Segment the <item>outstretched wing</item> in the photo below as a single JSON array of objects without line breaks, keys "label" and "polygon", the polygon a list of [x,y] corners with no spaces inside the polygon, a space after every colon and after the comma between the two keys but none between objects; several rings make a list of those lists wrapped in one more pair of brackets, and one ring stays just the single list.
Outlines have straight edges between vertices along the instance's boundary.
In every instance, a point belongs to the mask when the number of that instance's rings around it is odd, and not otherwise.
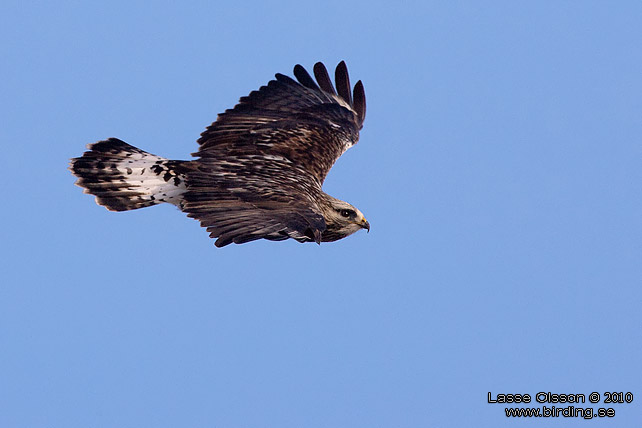
[{"label": "outstretched wing", "polygon": [[[302,242],[321,242],[321,234],[326,228],[324,220],[320,214],[301,206],[291,206],[278,202],[266,203],[258,205],[236,199],[229,199],[213,203],[207,193],[192,193],[189,202],[189,216],[198,219],[207,230],[212,238],[218,238],[215,243],[218,248],[233,243],[240,244],[263,238],[277,241],[292,238]],[[207,201],[199,201],[199,196],[206,196]]]},{"label": "outstretched wing", "polygon": [[334,163],[344,151],[356,143],[365,117],[365,96],[362,83],[358,81],[352,92],[345,62],[340,62],[335,71],[336,91],[323,64],[317,63],[314,67],[315,81],[301,65],[294,66],[294,74],[299,82],[280,74],[266,85],[242,98],[237,106],[219,115],[217,121],[207,128],[199,140],[200,148],[194,155],[201,158],[191,163],[182,209],[191,217],[198,219],[220,246],[263,238],[274,240],[292,238],[302,241],[319,241],[326,226],[319,206],[323,181]]},{"label": "outstretched wing", "polygon": [[314,67],[315,81],[302,66],[296,65],[293,71],[299,83],[287,76],[280,74],[266,85],[242,98],[236,106],[219,115],[217,120],[201,135],[199,152],[193,153],[205,162],[217,162],[223,158],[237,154],[258,155],[255,160],[260,163],[262,156],[281,156],[302,167],[302,173],[307,173],[321,185],[332,166],[345,151],[357,142],[364,121],[366,106],[363,86],[360,80],[351,91],[347,67],[343,61],[336,67],[335,76],[337,91],[333,86],[325,66],[319,62]]}]

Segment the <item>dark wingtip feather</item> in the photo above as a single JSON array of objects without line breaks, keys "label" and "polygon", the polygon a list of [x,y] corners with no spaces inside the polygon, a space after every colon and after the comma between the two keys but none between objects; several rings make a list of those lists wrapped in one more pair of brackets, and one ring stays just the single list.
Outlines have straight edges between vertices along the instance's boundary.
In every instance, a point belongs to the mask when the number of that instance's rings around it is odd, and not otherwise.
[{"label": "dark wingtip feather", "polygon": [[342,98],[350,105],[352,105],[351,89],[347,67],[344,61],[341,61],[337,66],[335,70],[335,76],[336,88],[339,95]]},{"label": "dark wingtip feather", "polygon": [[357,113],[360,123],[362,124],[365,118],[366,110],[366,104],[365,91],[361,79],[354,85],[353,96],[353,108]]},{"label": "dark wingtip feather", "polygon": [[296,83],[291,77],[284,75],[280,73],[276,73],[275,76],[277,80],[277,81],[281,82],[290,83]]},{"label": "dark wingtip feather", "polygon": [[[232,239],[228,238],[225,239],[219,238],[215,241],[215,245],[217,248],[221,248],[228,245],[232,243]],[[211,237],[214,238],[216,237]]]},{"label": "dark wingtip feather", "polygon": [[309,74],[305,68],[298,64],[294,68],[294,74],[298,81],[303,85],[307,87],[315,90],[319,90],[319,87],[314,80]]},{"label": "dark wingtip feather", "polygon": [[323,63],[317,62],[314,66],[313,71],[319,85],[323,91],[336,95],[336,92],[333,85],[326,68]]}]

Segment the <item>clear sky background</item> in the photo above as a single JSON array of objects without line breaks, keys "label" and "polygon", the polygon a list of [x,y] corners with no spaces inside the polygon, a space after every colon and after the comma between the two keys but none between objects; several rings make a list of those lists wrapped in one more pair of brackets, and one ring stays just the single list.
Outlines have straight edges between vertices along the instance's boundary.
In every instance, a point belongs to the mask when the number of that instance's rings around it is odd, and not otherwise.
[{"label": "clear sky background", "polygon": [[[569,1],[271,2],[3,1],[0,7],[0,78],[2,199],[0,277],[0,427],[363,427],[638,426],[642,412],[642,300],[641,273],[642,2]],[[200,225],[169,205],[111,214],[74,186],[67,159],[82,154],[87,143],[114,136],[166,158],[188,159],[202,130],[221,112],[280,72],[291,75],[295,63],[310,68],[318,60],[332,68],[345,59],[353,81],[363,80],[369,108],[359,144],[337,161],[324,190],[359,207],[373,228],[329,245],[261,241],[217,250]],[[615,408],[615,420],[553,418],[516,421],[506,418],[503,404],[487,404],[487,393],[540,393],[632,392],[634,403],[586,406]]]}]

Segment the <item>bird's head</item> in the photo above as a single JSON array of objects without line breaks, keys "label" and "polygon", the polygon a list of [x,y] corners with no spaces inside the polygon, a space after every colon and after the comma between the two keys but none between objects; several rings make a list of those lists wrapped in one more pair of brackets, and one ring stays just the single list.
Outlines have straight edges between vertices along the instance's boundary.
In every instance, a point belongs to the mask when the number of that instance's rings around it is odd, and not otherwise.
[{"label": "bird's head", "polygon": [[326,224],[326,229],[322,235],[322,242],[334,241],[341,239],[354,233],[360,229],[370,230],[370,226],[368,222],[360,211],[349,203],[328,196],[328,204],[323,208],[323,213]]}]

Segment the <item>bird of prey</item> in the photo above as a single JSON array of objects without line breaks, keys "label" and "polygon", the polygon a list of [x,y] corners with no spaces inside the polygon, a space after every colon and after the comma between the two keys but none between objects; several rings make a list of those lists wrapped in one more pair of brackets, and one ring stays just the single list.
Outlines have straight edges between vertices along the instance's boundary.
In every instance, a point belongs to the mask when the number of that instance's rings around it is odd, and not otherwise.
[{"label": "bird of prey", "polygon": [[324,179],[335,162],[347,149],[357,143],[366,113],[365,93],[361,80],[351,87],[346,65],[342,60],[335,69],[336,91],[324,65],[319,62],[314,65],[313,72],[316,82],[301,65],[294,66],[294,75],[298,81],[279,73],[266,85],[242,98],[234,108],[226,110],[200,135],[198,152],[191,154],[198,158],[190,161],[171,160],[146,152],[115,138],[111,138],[88,145],[88,150],[81,157],[71,159],[70,170],[78,179],[76,183],[87,193],[94,195],[97,203],[112,211],[125,211],[163,203],[174,204],[190,217],[198,220],[220,247],[233,243],[241,244],[263,238],[276,241],[292,238],[300,242],[327,242],[339,240],[363,228],[369,230],[370,224],[356,207],[322,192]]}]

